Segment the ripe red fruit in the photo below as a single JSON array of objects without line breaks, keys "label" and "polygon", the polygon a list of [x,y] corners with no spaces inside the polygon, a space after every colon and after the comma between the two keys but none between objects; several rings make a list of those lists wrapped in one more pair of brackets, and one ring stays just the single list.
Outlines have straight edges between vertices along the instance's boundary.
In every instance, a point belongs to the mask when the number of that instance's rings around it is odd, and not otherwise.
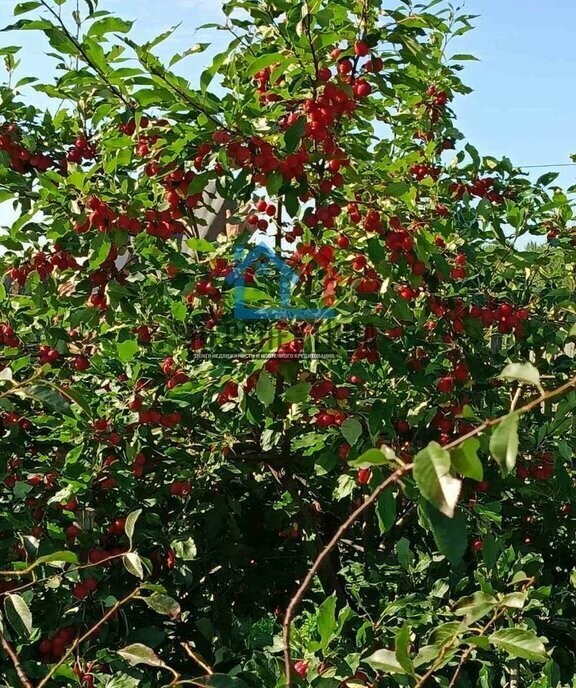
[{"label": "ripe red fruit", "polygon": [[339,62],[338,67],[338,71],[341,75],[345,75],[350,73],[351,72],[352,72],[353,67],[352,62],[348,59],[344,59]]},{"label": "ripe red fruit", "polygon": [[76,371],[84,371],[91,367],[90,359],[85,356],[77,356],[74,362],[74,367]]},{"label": "ripe red fruit", "polygon": [[338,247],[344,249],[345,249],[349,248],[350,244],[350,242],[349,238],[345,235],[341,235],[337,238],[336,242]]},{"label": "ripe red fruit", "polygon": [[72,591],[72,592],[75,598],[79,600],[83,600],[89,593],[87,589],[84,585],[79,583],[75,585]]},{"label": "ripe red fruit", "polygon": [[88,577],[84,582],[84,586],[88,592],[93,592],[97,589],[98,585],[98,583],[96,579],[92,577]]},{"label": "ripe red fruit", "polygon": [[399,434],[405,434],[409,432],[410,430],[410,426],[406,421],[400,420],[396,422],[396,429]]},{"label": "ripe red fruit", "polygon": [[438,390],[442,393],[449,393],[453,391],[454,385],[454,378],[449,375],[441,378],[438,384]]},{"label": "ripe red fruit", "polygon": [[369,469],[360,469],[357,476],[357,480],[360,485],[364,485],[368,484],[371,478],[372,474],[371,470]]},{"label": "ripe red fruit", "polygon": [[52,641],[48,639],[43,639],[40,643],[39,647],[40,653],[44,655],[48,655],[52,653],[53,645]]},{"label": "ripe red fruit", "polygon": [[294,664],[294,672],[299,676],[303,678],[306,677],[308,671],[309,665],[308,663],[301,661],[299,661]]},{"label": "ripe red fruit", "polygon": [[348,388],[344,387],[338,387],[334,392],[335,399],[342,400],[348,399],[350,395],[350,391]]},{"label": "ripe red fruit", "polygon": [[317,74],[318,80],[322,82],[326,82],[330,80],[332,76],[331,70],[329,68],[325,67],[321,67],[320,69],[319,67]]},{"label": "ripe red fruit", "polygon": [[74,539],[82,532],[80,527],[74,525],[70,525],[66,530],[66,535],[67,539],[73,540]]},{"label": "ripe red fruit", "polygon": [[470,376],[468,367],[466,363],[459,363],[454,366],[454,377],[457,382],[467,382]]},{"label": "ripe red fruit", "polygon": [[474,551],[478,551],[482,550],[483,546],[483,541],[480,539],[476,540],[472,543],[472,548]]},{"label": "ripe red fruit", "polygon": [[364,41],[357,41],[354,46],[354,52],[358,57],[363,57],[369,54],[370,50],[370,46]]},{"label": "ripe red fruit", "polygon": [[342,445],[339,448],[338,452],[340,459],[345,460],[348,456],[350,452],[351,448],[349,444],[346,443]]}]

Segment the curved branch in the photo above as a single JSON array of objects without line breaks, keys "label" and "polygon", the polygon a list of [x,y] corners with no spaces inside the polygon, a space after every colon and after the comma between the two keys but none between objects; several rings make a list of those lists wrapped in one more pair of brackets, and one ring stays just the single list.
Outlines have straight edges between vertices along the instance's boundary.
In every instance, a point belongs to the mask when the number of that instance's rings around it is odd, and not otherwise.
[{"label": "curved branch", "polygon": [[290,645],[291,627],[293,617],[296,610],[317,573],[349,527],[367,510],[373,505],[385,489],[401,480],[403,476],[412,470],[412,464],[407,464],[398,469],[381,484],[375,490],[369,498],[355,510],[339,528],[329,542],[318,556],[288,606],[283,624],[284,642],[284,660],[285,666],[286,688],[291,686],[292,664]]}]

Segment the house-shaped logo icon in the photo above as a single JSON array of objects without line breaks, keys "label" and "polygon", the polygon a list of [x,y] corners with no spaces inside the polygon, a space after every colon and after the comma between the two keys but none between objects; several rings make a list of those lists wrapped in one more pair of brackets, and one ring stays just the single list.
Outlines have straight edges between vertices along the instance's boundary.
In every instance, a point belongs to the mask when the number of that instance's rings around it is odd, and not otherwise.
[{"label": "house-shaped logo icon", "polygon": [[[267,244],[259,243],[243,257],[244,250],[240,247],[235,248],[235,270],[225,279],[234,285],[234,315],[237,320],[309,320],[330,319],[335,317],[335,309],[327,308],[290,308],[292,289],[299,278],[279,256]],[[253,270],[257,273],[276,271],[280,282],[280,304],[276,307],[249,308],[245,282],[246,270]]]}]

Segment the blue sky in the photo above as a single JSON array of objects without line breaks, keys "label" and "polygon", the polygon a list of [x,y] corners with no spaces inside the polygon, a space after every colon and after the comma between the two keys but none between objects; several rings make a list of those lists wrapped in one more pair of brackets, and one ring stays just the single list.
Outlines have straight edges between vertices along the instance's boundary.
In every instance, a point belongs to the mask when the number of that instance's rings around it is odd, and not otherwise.
[{"label": "blue sky", "polygon": [[[472,144],[485,154],[507,155],[518,165],[545,165],[570,162],[569,155],[576,151],[575,115],[576,107],[576,58],[573,37],[576,15],[576,0],[467,0],[466,11],[481,15],[475,22],[477,28],[453,43],[453,52],[469,52],[480,58],[480,62],[468,62],[463,80],[475,90],[473,94],[458,99],[455,105],[460,127]],[[142,40],[151,38],[172,25],[182,22],[182,26],[163,48],[164,56],[182,51],[199,42],[213,42],[215,49],[191,57],[180,63],[182,73],[194,80],[213,53],[220,51],[228,42],[225,34],[211,30],[194,31],[199,24],[217,21],[221,16],[221,0],[100,0],[100,7],[136,20],[135,35]],[[35,35],[23,32],[19,35],[24,45],[22,74],[46,75],[51,65]],[[0,26],[10,23],[15,0],[1,0],[0,5]],[[562,183],[570,185],[576,181],[576,167],[559,168]],[[15,43],[16,35],[3,34],[0,43]]]}]

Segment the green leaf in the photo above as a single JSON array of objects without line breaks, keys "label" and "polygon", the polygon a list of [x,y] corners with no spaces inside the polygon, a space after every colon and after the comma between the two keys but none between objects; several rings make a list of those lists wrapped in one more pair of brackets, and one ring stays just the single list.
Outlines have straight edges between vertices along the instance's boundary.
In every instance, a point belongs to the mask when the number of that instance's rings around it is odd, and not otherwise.
[{"label": "green leaf", "polygon": [[394,182],[389,184],[383,189],[382,193],[387,196],[398,198],[406,194],[410,190],[410,186],[404,182]]},{"label": "green leaf", "polygon": [[384,445],[379,449],[371,449],[365,452],[358,458],[349,462],[350,466],[358,468],[369,468],[375,466],[390,464],[397,459],[394,451],[389,447]]},{"label": "green leaf", "polygon": [[256,394],[260,402],[265,406],[269,406],[274,401],[275,395],[275,384],[271,377],[267,371],[262,371],[259,376],[256,387]]},{"label": "green leaf", "polygon": [[153,650],[145,645],[138,643],[136,643],[125,647],[121,650],[117,651],[120,656],[132,666],[136,666],[142,664],[155,667],[165,667],[164,663],[156,654]]},{"label": "green leaf", "polygon": [[457,503],[462,483],[451,475],[451,461],[449,452],[445,450],[436,442],[432,442],[415,456],[413,473],[417,486],[424,497],[442,513],[450,518],[454,516],[454,509]]},{"label": "green leaf", "polygon": [[302,382],[292,386],[287,389],[284,394],[284,398],[289,402],[295,404],[304,402],[308,400],[311,388],[311,384],[306,382]]},{"label": "green leaf", "polygon": [[134,22],[123,20],[117,17],[110,16],[96,21],[93,23],[87,33],[87,37],[97,37],[99,38],[110,32],[127,33],[131,30]]},{"label": "green leaf", "polygon": [[336,616],[336,600],[333,595],[325,600],[320,606],[318,610],[317,619],[318,630],[320,635],[322,649],[325,649],[328,645],[337,627]]},{"label": "green leaf", "polygon": [[410,629],[407,623],[405,623],[396,635],[395,644],[395,655],[398,662],[407,674],[414,675],[414,667],[409,653],[410,643]]},{"label": "green leaf", "polygon": [[459,447],[451,451],[451,458],[452,464],[458,473],[464,477],[470,478],[479,482],[483,480],[483,467],[477,453],[481,443],[475,438],[469,438]]},{"label": "green leaf", "polygon": [[491,436],[489,445],[490,451],[500,467],[503,476],[509,475],[515,467],[519,445],[518,431],[519,423],[519,412],[513,412],[506,417],[494,430]]},{"label": "green leaf", "polygon": [[143,598],[147,605],[157,613],[168,616],[170,619],[175,620],[180,616],[181,612],[180,604],[175,600],[169,596],[155,591],[150,597]]},{"label": "green leaf", "polygon": [[381,534],[383,534],[389,531],[395,523],[397,514],[396,499],[393,488],[391,487],[384,491],[382,495],[378,499],[375,508]]},{"label": "green leaf", "polygon": [[508,380],[515,380],[524,383],[533,385],[539,388],[541,383],[540,378],[540,374],[537,368],[530,362],[524,363],[512,363],[506,366],[499,377]]},{"label": "green leaf", "polygon": [[491,635],[488,639],[490,643],[499,649],[503,650],[509,655],[514,658],[519,658],[537,662],[547,662],[550,658],[545,646],[546,639],[536,636],[534,631],[516,628],[509,628],[497,631]]},{"label": "green leaf", "polygon": [[137,339],[127,339],[121,342],[119,340],[117,343],[117,349],[118,355],[121,361],[125,363],[131,361],[139,350],[139,345]]},{"label": "green leaf", "polygon": [[4,603],[4,609],[7,617],[15,631],[20,635],[28,636],[31,634],[33,625],[32,620],[32,614],[25,600],[18,594],[7,593]]},{"label": "green leaf", "polygon": [[465,617],[465,624],[471,625],[497,608],[498,604],[498,600],[494,597],[484,592],[478,591],[473,596],[460,600],[455,610],[455,615]]},{"label": "green leaf", "polygon": [[466,518],[461,511],[457,511],[452,518],[447,517],[432,506],[426,499],[421,505],[430,527],[435,542],[439,550],[453,566],[458,565],[462,560],[468,546],[467,523]]},{"label": "green leaf", "polygon": [[136,552],[128,552],[123,555],[123,563],[127,571],[138,578],[143,579],[144,577],[144,572],[142,562],[139,556]]},{"label": "green leaf", "polygon": [[28,12],[38,8],[41,4],[39,1],[32,1],[23,2],[16,5],[13,12],[14,16],[17,16]]},{"label": "green leaf", "polygon": [[306,127],[306,119],[303,117],[299,117],[294,124],[289,127],[284,134],[284,139],[287,153],[291,153],[297,150],[304,135]]},{"label": "green leaf", "polygon": [[355,445],[358,440],[361,436],[363,430],[362,425],[358,419],[349,417],[344,421],[340,427],[341,432],[347,443],[351,446]]},{"label": "green leaf", "polygon": [[195,559],[197,555],[197,549],[195,544],[192,538],[188,538],[187,540],[175,541],[170,544],[174,550],[176,557],[185,561],[191,561]]},{"label": "green leaf", "polygon": [[504,595],[500,600],[500,605],[510,608],[517,609],[522,609],[526,601],[526,597],[527,597],[525,592],[515,592]]},{"label": "green leaf", "polygon": [[372,669],[386,673],[401,674],[405,674],[407,673],[398,661],[394,652],[386,649],[381,649],[364,659],[362,661],[369,665]]},{"label": "green leaf", "polygon": [[42,384],[33,385],[26,387],[22,390],[26,396],[39,402],[46,408],[57,413],[67,414],[70,413],[70,405],[66,397],[60,393],[58,389],[47,383],[40,383]]},{"label": "green leaf", "polygon": [[274,64],[280,63],[285,61],[284,56],[278,53],[273,53],[269,54],[266,54],[259,57],[252,61],[246,71],[246,76],[251,77],[255,75],[258,72]]},{"label": "green leaf", "polygon": [[107,258],[110,253],[111,243],[103,234],[98,234],[92,245],[92,251],[90,255],[90,260],[88,270],[93,271],[101,265]]},{"label": "green leaf", "polygon": [[130,547],[132,547],[132,543],[135,526],[138,519],[142,512],[142,508],[132,512],[126,517],[125,526],[125,533],[129,541]]},{"label": "green leaf", "polygon": [[44,564],[51,563],[57,564],[63,563],[67,563],[74,564],[78,563],[78,557],[76,553],[69,551],[59,551],[51,554],[45,555],[38,558],[34,563],[34,567]]},{"label": "green leaf", "polygon": [[215,246],[212,243],[205,239],[190,238],[185,241],[186,245],[193,250],[199,252],[212,252],[215,250]]}]

